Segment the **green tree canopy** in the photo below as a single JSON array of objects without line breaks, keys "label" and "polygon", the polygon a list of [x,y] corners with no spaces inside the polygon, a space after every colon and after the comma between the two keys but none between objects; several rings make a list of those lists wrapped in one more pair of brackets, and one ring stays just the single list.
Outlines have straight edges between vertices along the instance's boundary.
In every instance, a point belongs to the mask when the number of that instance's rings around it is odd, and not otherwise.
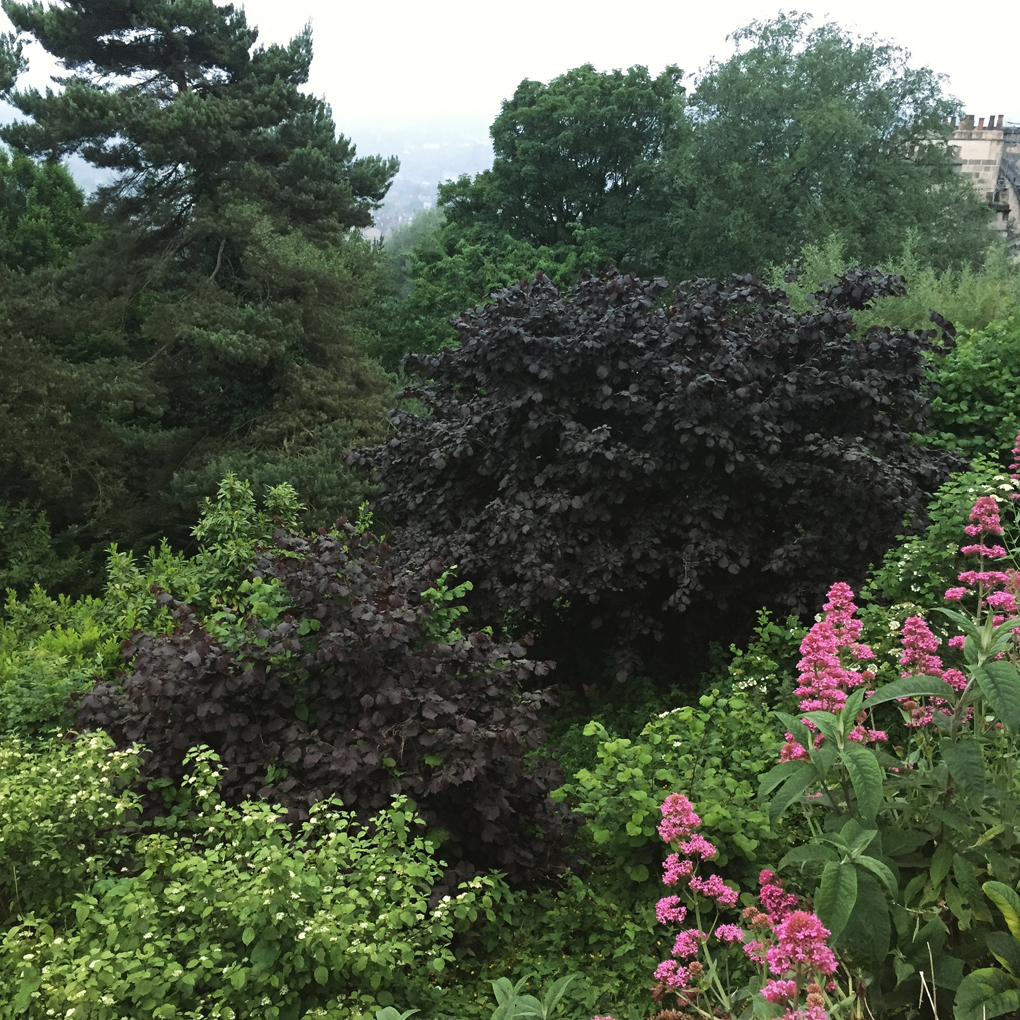
[{"label": "green tree canopy", "polygon": [[439,187],[440,201],[450,222],[465,228],[478,223],[538,247],[576,244],[578,229],[596,231],[610,260],[644,268],[660,246],[661,217],[668,211],[669,190],[662,157],[675,149],[686,133],[683,106],[682,72],[672,64],[655,78],[643,66],[603,73],[588,64],[565,73],[546,84],[524,79],[490,128],[495,156],[492,170]]},{"label": "green tree canopy", "polygon": [[[99,536],[146,544],[165,532],[186,538],[197,497],[214,491],[217,479],[232,468],[259,485],[293,481],[317,517],[351,509],[365,494],[342,467],[341,451],[384,429],[391,384],[365,352],[361,312],[385,273],[378,255],[360,235],[397,171],[397,159],[357,158],[354,144],[337,132],[327,104],[302,92],[313,54],[308,28],[287,46],[260,46],[242,11],[207,0],[134,0],[128,5],[85,0],[47,4],[4,2],[2,6],[20,32],[44,45],[68,69],[59,90],[15,89],[10,99],[29,119],[0,128],[0,135],[21,154],[53,161],[75,153],[113,175],[92,204],[101,234],[63,268],[43,270],[4,288],[0,340],[21,367],[4,399],[11,409],[2,429],[15,441],[2,454],[0,499],[46,507],[55,526],[86,525]],[[40,410],[37,393],[60,393],[61,413]],[[36,442],[42,418],[53,442]]]},{"label": "green tree canopy", "polygon": [[693,124],[689,147],[675,153],[676,185],[682,197],[672,216],[678,240],[671,261],[674,274],[745,272],[789,259],[803,247],[837,233],[846,240],[849,259],[871,264],[898,254],[911,234],[917,251],[937,266],[978,258],[990,242],[986,211],[967,182],[954,171],[949,118],[960,109],[957,101],[943,92],[942,77],[925,68],[911,68],[905,50],[870,39],[857,39],[834,23],[811,29],[809,15],[781,15],[769,22],[756,21],[732,35],[738,52],[724,63],[712,63],[689,98]]},{"label": "green tree canopy", "polygon": [[0,148],[0,265],[21,271],[64,262],[73,250],[90,240],[95,232],[84,216],[84,195],[66,168],[58,163],[38,163],[20,154],[9,154]]}]

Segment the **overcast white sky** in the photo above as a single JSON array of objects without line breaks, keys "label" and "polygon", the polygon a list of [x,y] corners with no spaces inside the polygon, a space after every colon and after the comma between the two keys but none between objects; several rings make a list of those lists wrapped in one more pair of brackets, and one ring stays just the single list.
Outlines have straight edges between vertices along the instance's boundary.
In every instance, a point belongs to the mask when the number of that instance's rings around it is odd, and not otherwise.
[{"label": "overcast white sky", "polygon": [[[250,21],[259,27],[262,41],[285,41],[311,21],[316,55],[309,87],[332,103],[338,127],[357,141],[359,130],[374,135],[424,130],[452,138],[483,140],[500,104],[524,77],[546,80],[587,61],[604,70],[641,63],[656,71],[672,61],[692,73],[714,57],[725,59],[733,51],[726,34],[755,18],[769,18],[782,8],[751,0],[729,0],[723,3],[682,0],[547,0],[510,4],[485,3],[480,0],[393,0],[380,4],[331,0],[243,0]],[[967,111],[979,116],[1002,113],[1020,123],[1020,81],[1015,54],[1020,38],[1020,4],[856,0],[853,5],[803,2],[797,8],[812,11],[817,21],[834,20],[865,35],[875,34],[910,50],[913,63],[947,74],[947,90],[963,100]],[[46,64],[36,56],[34,79]],[[10,27],[0,12],[0,30]]]}]

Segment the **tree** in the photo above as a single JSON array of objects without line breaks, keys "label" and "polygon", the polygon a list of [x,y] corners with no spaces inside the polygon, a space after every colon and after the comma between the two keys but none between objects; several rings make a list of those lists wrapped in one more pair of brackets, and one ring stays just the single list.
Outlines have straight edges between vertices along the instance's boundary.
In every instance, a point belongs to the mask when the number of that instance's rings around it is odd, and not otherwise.
[{"label": "tree", "polygon": [[76,249],[94,237],[96,231],[84,216],[84,195],[66,168],[58,163],[38,163],[20,154],[9,155],[0,148],[0,265],[22,272],[42,266],[61,264]]},{"label": "tree", "polygon": [[654,79],[642,66],[602,73],[589,64],[569,71],[546,84],[524,79],[491,126],[494,155],[493,170],[440,187],[440,202],[449,221],[465,229],[476,223],[539,247],[576,246],[579,232],[595,232],[608,260],[627,268],[644,269],[654,264],[663,244],[662,220],[669,207],[669,182],[662,162],[664,155],[676,148],[684,134],[682,71],[672,64]]},{"label": "tree", "polygon": [[[45,504],[55,525],[84,524],[95,535],[146,545],[164,533],[186,539],[196,498],[214,491],[217,480],[231,468],[261,484],[296,483],[314,515],[325,518],[353,508],[365,494],[341,465],[344,448],[380,434],[391,385],[366,352],[360,309],[378,289],[384,270],[377,252],[353,229],[368,224],[398,167],[396,159],[357,158],[354,145],[336,131],[328,106],[301,91],[313,55],[309,29],[285,46],[260,47],[242,12],[207,1],[142,0],[121,5],[102,2],[5,3],[4,9],[19,30],[41,42],[69,70],[60,91],[14,90],[10,100],[32,120],[5,125],[0,135],[20,152],[54,161],[75,152],[116,176],[92,204],[101,235],[62,269],[22,280],[4,293],[11,345],[35,347],[40,362],[30,373],[45,390],[45,375],[67,376],[67,364],[92,381],[85,397],[90,417],[70,417],[69,431],[114,452],[89,472],[77,471],[77,459],[54,455],[49,462],[32,463],[15,446],[4,451],[4,500]],[[62,505],[45,503],[56,492]]]},{"label": "tree", "polygon": [[561,676],[604,668],[578,658],[594,647],[619,647],[650,636],[665,638],[646,667],[681,681],[693,648],[711,638],[727,642],[763,603],[802,612],[813,608],[833,576],[859,581],[903,527],[904,516],[921,520],[930,495],[960,460],[912,441],[930,413],[926,354],[937,334],[876,329],[856,336],[853,314],[879,295],[903,293],[903,280],[855,270],[818,294],[812,311],[797,314],[783,294],[746,277],[723,282],[699,280],[682,287],[669,310],[657,309],[666,282],[645,283],[629,275],[590,276],[562,296],[544,276],[507,290],[460,322],[461,345],[410,361],[429,382],[406,389],[418,412],[399,412],[387,443],[356,458],[377,468],[380,513],[401,529],[399,544],[421,556],[444,555],[475,586],[469,601],[477,622],[498,620],[508,611],[536,622],[541,654],[558,659]]},{"label": "tree", "polygon": [[674,159],[676,191],[682,197],[671,214],[678,242],[670,259],[673,277],[763,269],[770,263],[786,264],[808,243],[820,243],[833,233],[845,239],[848,258],[866,266],[897,256],[910,236],[915,250],[934,266],[978,259],[991,242],[986,210],[954,167],[949,118],[959,110],[959,102],[943,93],[941,77],[926,68],[910,68],[905,51],[872,38],[856,39],[834,23],[811,29],[809,15],[781,15],[770,22],[756,21],[731,35],[738,51],[726,63],[712,63],[689,98],[693,124],[689,147],[677,151]]}]

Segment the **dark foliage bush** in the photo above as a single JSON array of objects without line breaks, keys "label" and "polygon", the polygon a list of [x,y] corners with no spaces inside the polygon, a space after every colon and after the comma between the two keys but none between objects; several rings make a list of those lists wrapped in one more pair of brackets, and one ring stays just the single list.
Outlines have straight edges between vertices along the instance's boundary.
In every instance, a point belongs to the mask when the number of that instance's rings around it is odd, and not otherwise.
[{"label": "dark foliage bush", "polygon": [[[445,555],[474,584],[472,608],[485,620],[509,610],[549,614],[555,603],[556,629],[603,627],[628,641],[643,633],[677,635],[681,610],[722,621],[724,640],[732,640],[734,609],[753,623],[753,611],[766,604],[804,612],[836,577],[858,581],[902,529],[905,516],[920,519],[933,491],[960,460],[912,441],[930,413],[925,351],[939,343],[936,331],[908,332],[884,328],[857,335],[852,314],[878,297],[905,293],[902,278],[853,269],[817,294],[810,312],[796,313],[782,290],[768,288],[749,276],[686,283],[668,309],[659,302],[667,281],[644,282],[630,275],[582,276],[573,291],[561,295],[544,276],[509,288],[459,321],[461,346],[406,360],[429,381],[406,391],[427,413],[394,412],[395,433],[385,444],[356,458],[375,467],[384,491],[378,509],[403,530],[400,543],[422,556]],[[945,346],[953,344],[951,325],[937,316]]]},{"label": "dark foliage bush", "polygon": [[462,875],[474,868],[499,869],[521,882],[547,871],[571,836],[575,824],[548,796],[564,779],[556,763],[527,755],[541,742],[540,711],[553,700],[548,690],[531,690],[549,672],[549,664],[527,658],[527,640],[501,644],[486,633],[463,634],[446,626],[441,643],[430,639],[443,615],[418,594],[436,585],[442,566],[437,560],[416,571],[401,571],[385,545],[341,520],[340,531],[306,538],[280,531],[274,536],[278,548],[260,562],[256,577],[283,582],[293,608],[271,627],[254,614],[238,623],[241,633],[218,641],[185,603],[172,604],[177,627],[168,637],[138,634],[123,649],[133,671],[121,687],[103,682],[82,699],[75,720],[79,729],[105,728],[120,745],[138,741],[147,749],[141,774],[147,779],[180,779],[187,749],[204,743],[217,752],[224,768],[223,791],[230,803],[257,796],[284,805],[293,821],[307,818],[309,806],[333,794],[364,818],[388,807],[396,794],[410,795],[427,823],[450,834],[440,853]]}]

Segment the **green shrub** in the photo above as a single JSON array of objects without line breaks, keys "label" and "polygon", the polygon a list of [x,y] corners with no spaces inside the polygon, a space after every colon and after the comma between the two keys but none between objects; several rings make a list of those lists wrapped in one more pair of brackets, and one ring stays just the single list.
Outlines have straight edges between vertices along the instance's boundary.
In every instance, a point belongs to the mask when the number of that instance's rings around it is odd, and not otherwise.
[{"label": "green shrub", "polygon": [[14,915],[35,914],[53,919],[61,916],[77,895],[101,873],[108,873],[116,861],[130,850],[131,843],[122,830],[138,803],[127,787],[137,776],[138,756],[134,750],[114,751],[106,734],[89,734],[71,742],[53,742],[34,748],[23,740],[7,736],[0,744],[0,925]]},{"label": "green shrub", "polygon": [[756,802],[758,778],[772,767],[782,742],[767,708],[754,706],[749,698],[737,690],[725,698],[716,691],[701,697],[698,705],[673,709],[650,721],[636,740],[613,738],[601,724],[590,723],[584,734],[597,739],[598,765],[580,771],[553,796],[571,800],[588,821],[580,835],[610,876],[616,875],[621,903],[648,893],[647,883],[656,883],[661,844],[657,831],[662,800],[672,791],[686,792],[712,835],[720,853],[714,862],[741,877],[756,875],[762,862],[780,858],[787,844],[770,829],[767,817]]},{"label": "green shrub", "polygon": [[229,809],[220,798],[215,758],[206,748],[191,755],[192,770],[174,797],[170,815],[134,841],[135,867],[81,881],[69,925],[43,913],[25,913],[5,932],[0,959],[0,997],[29,1018],[58,1014],[70,1020],[118,1020],[126,1016],[190,1018],[350,1018],[371,1015],[377,1007],[414,997],[453,957],[449,942],[469,913],[490,910],[503,893],[496,879],[477,877],[431,910],[427,901],[442,867],[409,802],[400,797],[369,826],[358,825],[335,801],[320,802],[297,833],[269,804],[248,802]]},{"label": "green shrub", "polygon": [[969,457],[985,452],[1002,451],[1006,463],[1020,424],[1020,409],[1015,401],[1020,388],[1020,319],[1011,316],[1007,319],[995,321],[980,331],[972,330],[958,339],[957,346],[935,360],[938,367],[935,374],[940,390],[932,403],[933,412],[930,422],[933,433],[927,441]]}]

